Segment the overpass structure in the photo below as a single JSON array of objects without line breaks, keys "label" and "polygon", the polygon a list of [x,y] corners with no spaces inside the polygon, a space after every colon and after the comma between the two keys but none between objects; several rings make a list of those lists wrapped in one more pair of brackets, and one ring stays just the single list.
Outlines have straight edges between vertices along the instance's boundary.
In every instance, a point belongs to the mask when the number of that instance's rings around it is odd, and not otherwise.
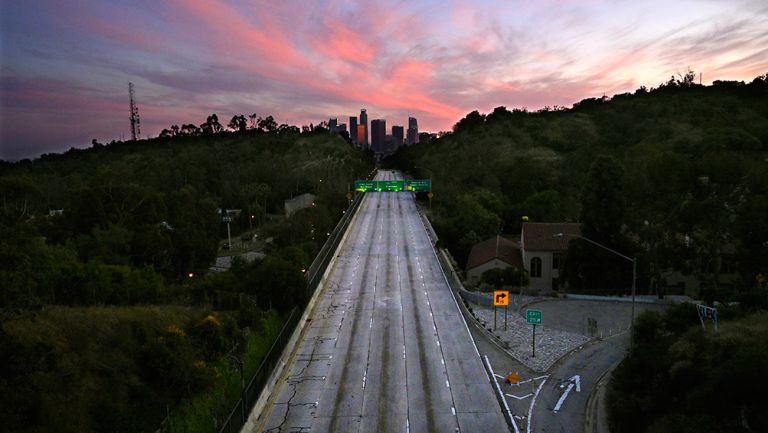
[{"label": "overpass structure", "polygon": [[[254,431],[283,432],[504,432],[509,430],[482,361],[461,313],[442,272],[429,237],[417,211],[413,195],[408,193],[383,192],[366,195],[338,251],[300,337],[272,394],[258,417]],[[377,181],[402,180],[397,172],[379,172]]]}]

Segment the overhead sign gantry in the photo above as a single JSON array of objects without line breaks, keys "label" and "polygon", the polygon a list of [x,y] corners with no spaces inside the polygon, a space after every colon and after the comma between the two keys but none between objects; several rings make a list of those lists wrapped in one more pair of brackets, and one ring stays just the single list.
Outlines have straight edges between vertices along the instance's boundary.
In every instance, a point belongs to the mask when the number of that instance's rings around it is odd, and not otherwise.
[{"label": "overhead sign gantry", "polygon": [[399,192],[403,191],[420,192],[428,192],[432,190],[432,184],[431,180],[420,180],[411,179],[407,180],[375,180],[371,181],[367,180],[355,180],[355,190],[361,192]]}]

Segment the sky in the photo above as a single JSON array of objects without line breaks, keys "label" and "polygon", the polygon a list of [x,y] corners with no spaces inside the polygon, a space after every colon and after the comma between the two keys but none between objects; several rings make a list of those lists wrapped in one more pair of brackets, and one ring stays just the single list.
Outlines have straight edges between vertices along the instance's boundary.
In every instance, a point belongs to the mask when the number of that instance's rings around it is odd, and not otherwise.
[{"label": "sky", "polygon": [[689,69],[702,73],[704,85],[716,80],[750,80],[768,71],[768,3],[764,0],[495,0],[385,1],[235,0],[0,0],[0,159],[14,160],[91,145],[92,138],[103,142],[130,137],[128,82],[133,82],[141,119],[141,137],[154,137],[172,124],[201,123],[214,112],[224,125],[235,114],[271,115],[280,123],[303,125],[337,117],[342,124],[366,107],[370,119],[385,118],[388,125],[406,125],[409,114],[417,118],[421,131],[446,131],[470,111],[490,112],[497,106],[534,110],[547,106],[570,106],[581,99],[632,91],[643,85],[653,87]]}]

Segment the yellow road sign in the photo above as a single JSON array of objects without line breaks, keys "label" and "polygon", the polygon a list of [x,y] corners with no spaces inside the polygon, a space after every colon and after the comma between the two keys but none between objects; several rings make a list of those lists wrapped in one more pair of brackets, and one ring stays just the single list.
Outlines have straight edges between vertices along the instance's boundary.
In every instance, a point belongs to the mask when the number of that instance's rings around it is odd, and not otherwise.
[{"label": "yellow road sign", "polygon": [[432,192],[430,192],[427,194],[428,198],[430,198],[431,199],[434,195]]},{"label": "yellow road sign", "polygon": [[494,302],[494,306],[507,306],[509,302],[509,295],[508,297],[509,292],[506,290],[498,290],[494,292],[493,298]]}]

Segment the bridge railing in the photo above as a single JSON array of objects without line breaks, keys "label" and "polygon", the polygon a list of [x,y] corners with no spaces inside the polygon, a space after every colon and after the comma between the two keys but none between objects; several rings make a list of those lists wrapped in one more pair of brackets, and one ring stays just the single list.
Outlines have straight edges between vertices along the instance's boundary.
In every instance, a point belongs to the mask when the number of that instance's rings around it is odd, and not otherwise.
[{"label": "bridge railing", "polygon": [[[244,394],[244,400],[242,396],[235,405],[224,422],[218,430],[219,433],[235,433],[240,431],[246,422],[249,415],[277,366],[303,315],[304,309],[297,307],[292,310],[277,338],[264,358],[258,369],[249,382]],[[307,286],[308,298],[312,296],[317,288],[336,250],[362,201],[364,194],[356,193],[353,199],[307,271]]]}]

